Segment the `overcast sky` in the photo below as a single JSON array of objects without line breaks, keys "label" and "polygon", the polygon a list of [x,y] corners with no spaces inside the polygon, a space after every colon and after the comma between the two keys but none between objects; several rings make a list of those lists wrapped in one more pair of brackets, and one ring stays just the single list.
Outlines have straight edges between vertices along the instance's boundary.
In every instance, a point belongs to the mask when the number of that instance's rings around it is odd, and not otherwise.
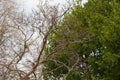
[{"label": "overcast sky", "polygon": [[[36,8],[37,4],[39,4],[39,1],[43,2],[42,1],[42,0],[18,0],[19,5],[22,11],[24,7],[24,11],[27,12],[31,12],[31,10]],[[47,0],[50,1],[52,5],[57,4],[63,5],[67,4],[66,0]],[[83,0],[83,2],[82,3],[88,2],[86,1],[88,0]],[[44,1],[46,0],[43,0]]]}]

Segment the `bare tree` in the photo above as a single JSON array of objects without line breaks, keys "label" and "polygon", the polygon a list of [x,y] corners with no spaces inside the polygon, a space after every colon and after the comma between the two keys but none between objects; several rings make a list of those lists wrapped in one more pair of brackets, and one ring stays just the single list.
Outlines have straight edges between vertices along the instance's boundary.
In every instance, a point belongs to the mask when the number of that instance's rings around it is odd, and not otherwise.
[{"label": "bare tree", "polygon": [[33,12],[29,17],[22,13],[21,14],[16,12],[14,7],[13,4],[15,5],[15,3],[11,0],[4,0],[0,3],[4,6],[1,6],[0,13],[0,80],[41,80],[43,76],[42,68],[44,63],[45,62],[47,61],[49,57],[52,53],[45,55],[45,49],[47,46],[49,41],[48,40],[48,39],[50,35],[56,28],[56,26],[63,16],[67,11],[67,10],[61,15],[60,15],[58,10],[58,6],[51,6],[46,3],[42,4],[43,5],[38,6],[38,10]]}]

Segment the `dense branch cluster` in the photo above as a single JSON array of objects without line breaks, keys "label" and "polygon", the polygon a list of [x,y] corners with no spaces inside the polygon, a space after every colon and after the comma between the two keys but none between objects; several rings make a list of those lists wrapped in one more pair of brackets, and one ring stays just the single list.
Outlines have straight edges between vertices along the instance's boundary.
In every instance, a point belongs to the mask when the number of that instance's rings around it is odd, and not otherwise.
[{"label": "dense branch cluster", "polygon": [[43,59],[45,62],[44,55],[44,50],[46,46],[48,39],[47,39],[51,32],[53,28],[57,24],[58,18],[58,11],[57,6],[50,6],[45,3],[44,5],[39,6],[39,10],[35,11],[32,12],[34,13],[30,16],[26,16],[24,12],[22,13],[18,13],[13,5],[14,4],[15,6],[15,4],[12,0],[10,1],[1,1],[2,6],[0,6],[1,7],[0,11],[0,80],[41,80],[43,76],[42,75],[42,69]]}]

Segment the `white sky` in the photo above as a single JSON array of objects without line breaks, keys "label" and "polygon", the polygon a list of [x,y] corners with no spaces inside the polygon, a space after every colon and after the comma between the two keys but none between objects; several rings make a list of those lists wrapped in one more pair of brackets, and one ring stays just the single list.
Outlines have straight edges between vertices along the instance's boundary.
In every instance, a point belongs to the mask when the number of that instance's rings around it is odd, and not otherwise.
[{"label": "white sky", "polygon": [[[24,7],[24,11],[27,12],[31,12],[32,9],[33,11],[36,7],[38,3],[39,5],[39,1],[43,2],[42,1],[42,0],[18,0],[18,2],[20,6],[21,9],[22,7],[22,11]],[[66,0],[47,0],[50,1],[52,5],[56,4],[55,5],[57,4],[64,5],[67,3]],[[83,3],[87,2],[87,0],[83,0],[82,3],[85,4]],[[43,0],[44,1],[46,0]],[[68,1],[69,0],[67,0],[67,1]]]}]

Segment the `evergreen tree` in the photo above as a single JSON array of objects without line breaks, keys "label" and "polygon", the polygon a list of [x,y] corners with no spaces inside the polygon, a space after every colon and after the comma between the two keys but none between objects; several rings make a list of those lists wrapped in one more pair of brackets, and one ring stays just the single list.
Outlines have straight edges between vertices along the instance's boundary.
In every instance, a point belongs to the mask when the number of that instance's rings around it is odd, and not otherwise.
[{"label": "evergreen tree", "polygon": [[[71,11],[64,17],[63,21],[58,24],[57,29],[54,30],[50,37],[49,42],[49,46],[51,47],[46,48],[46,54],[51,54],[49,57],[48,61],[45,63],[45,67],[44,72],[48,71],[47,74],[43,77],[47,80],[51,79],[56,80],[56,79],[65,78],[65,80],[120,80],[120,1],[118,0],[88,0],[88,4],[87,2],[83,7],[79,5],[73,7]],[[78,0],[78,4],[80,1]]]}]

